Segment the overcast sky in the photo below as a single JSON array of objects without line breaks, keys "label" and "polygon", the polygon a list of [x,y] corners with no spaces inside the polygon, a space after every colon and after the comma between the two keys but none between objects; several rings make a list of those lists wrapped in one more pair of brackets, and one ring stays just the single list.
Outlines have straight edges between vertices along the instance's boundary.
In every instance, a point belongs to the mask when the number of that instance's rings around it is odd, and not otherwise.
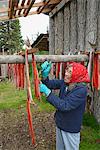
[{"label": "overcast sky", "polygon": [[47,29],[49,28],[49,17],[47,15],[41,14],[37,14],[39,15],[33,15],[25,17],[23,17],[19,19],[20,21],[21,29],[21,33],[23,37],[23,39],[27,39],[26,38],[27,35],[32,43],[32,37],[34,41],[37,37],[38,32],[39,34],[42,33],[47,33]]}]

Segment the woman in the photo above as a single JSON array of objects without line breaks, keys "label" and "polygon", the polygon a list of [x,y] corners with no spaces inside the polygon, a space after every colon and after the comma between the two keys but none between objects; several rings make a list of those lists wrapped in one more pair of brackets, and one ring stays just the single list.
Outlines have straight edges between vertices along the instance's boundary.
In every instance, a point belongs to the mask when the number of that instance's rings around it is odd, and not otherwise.
[{"label": "woman", "polygon": [[[71,63],[66,67],[65,71],[65,75],[64,79],[60,80],[49,80],[48,75],[50,71],[51,67],[51,63],[48,63],[47,61],[42,64],[42,73],[43,79],[41,84],[40,85],[40,92],[41,92],[45,93],[48,102],[56,108],[55,118],[56,126],[56,150],[77,150],[79,149],[80,137],[80,133],[83,115],[84,111],[85,111],[85,107],[87,95],[87,83],[91,82],[90,81],[87,70],[84,66],[79,63],[74,63],[76,62]],[[52,93],[51,89],[60,89],[59,96],[59,97]]]}]

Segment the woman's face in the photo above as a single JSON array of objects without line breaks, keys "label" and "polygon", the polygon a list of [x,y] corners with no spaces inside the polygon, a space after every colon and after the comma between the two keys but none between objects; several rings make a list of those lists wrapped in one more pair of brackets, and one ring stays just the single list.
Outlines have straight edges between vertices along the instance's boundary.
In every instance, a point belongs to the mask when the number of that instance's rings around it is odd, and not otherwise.
[{"label": "woman's face", "polygon": [[69,83],[71,79],[72,73],[72,66],[68,67],[67,67],[65,71],[65,75],[64,80],[65,83]]}]

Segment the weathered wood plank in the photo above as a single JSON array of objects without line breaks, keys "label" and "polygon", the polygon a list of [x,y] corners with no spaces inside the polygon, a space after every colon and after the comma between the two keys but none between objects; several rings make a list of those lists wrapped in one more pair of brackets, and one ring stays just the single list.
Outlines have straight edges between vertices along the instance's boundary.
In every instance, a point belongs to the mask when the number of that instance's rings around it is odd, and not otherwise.
[{"label": "weathered wood plank", "polygon": [[70,12],[71,16],[70,21],[71,22],[70,27],[70,52],[73,53],[74,53],[76,48],[78,47],[76,47],[77,45],[77,19],[76,6],[76,0],[75,0],[71,2],[70,5]]},{"label": "weathered wood plank", "polygon": [[50,1],[51,0],[47,0],[44,6],[40,7],[38,7],[37,12],[39,14],[43,11],[44,7],[45,9],[46,7]]},{"label": "weathered wood plank", "polygon": [[[88,61],[88,56],[86,55],[69,55],[71,56],[67,55],[35,55],[35,60],[38,62],[44,62],[46,60],[54,62],[62,62],[77,61],[79,62],[84,61]],[[9,63],[14,64],[21,63],[25,63],[25,60],[23,56],[17,55],[7,55],[3,56],[5,55],[0,55],[0,64],[5,64]],[[28,62],[31,63],[32,61],[32,56],[30,56],[32,55],[28,56]]]},{"label": "weathered wood plank", "polygon": [[63,20],[63,11],[62,9],[59,13],[58,11],[58,45],[57,54],[59,55],[63,53],[64,45],[64,37],[63,30],[64,32],[63,27],[64,27]]},{"label": "weathered wood plank", "polygon": [[13,64],[14,63],[15,64],[20,63],[24,63],[24,57],[20,55],[0,55],[0,64],[5,64],[9,63]]},{"label": "weathered wood plank", "polygon": [[54,54],[55,48],[55,30],[54,23],[54,19],[55,18],[51,17],[49,19],[49,32],[50,30],[49,35],[49,54]]},{"label": "weathered wood plank", "polygon": [[78,25],[77,23],[78,27],[77,33],[78,31],[77,35],[78,33],[78,38],[77,49],[83,51],[84,51],[85,43],[85,26],[86,12],[85,14],[86,10],[86,0],[77,0],[77,8],[78,22],[77,21]]},{"label": "weathered wood plank", "polygon": [[96,42],[97,36],[97,0],[88,0],[87,3],[87,11],[86,26],[86,36],[85,34],[86,38],[86,42],[85,40],[86,44],[86,48],[84,49],[87,49],[89,52],[90,50],[91,52],[92,48],[89,43],[89,42],[93,44],[97,44],[97,40]]},{"label": "weathered wood plank", "polygon": [[[40,50],[37,48],[30,48],[32,49],[28,50],[28,55],[31,54],[38,52]],[[25,51],[21,51],[17,54],[24,56],[25,56]]]},{"label": "weathered wood plank", "polygon": [[57,13],[59,12],[57,11],[60,11],[65,5],[66,4],[71,1],[73,0],[63,0],[49,13],[49,16],[52,17]]},{"label": "weathered wood plank", "polygon": [[32,6],[35,2],[35,0],[32,0],[29,5],[28,9],[25,11],[23,12],[25,13],[24,16],[25,18],[27,16]]},{"label": "weathered wood plank", "polygon": [[54,20],[55,32],[55,53],[53,54],[57,54],[58,52],[58,15],[59,14],[55,15]]},{"label": "weathered wood plank", "polygon": [[70,49],[70,7],[69,9],[70,5],[68,3],[64,9],[64,54],[68,54]]}]

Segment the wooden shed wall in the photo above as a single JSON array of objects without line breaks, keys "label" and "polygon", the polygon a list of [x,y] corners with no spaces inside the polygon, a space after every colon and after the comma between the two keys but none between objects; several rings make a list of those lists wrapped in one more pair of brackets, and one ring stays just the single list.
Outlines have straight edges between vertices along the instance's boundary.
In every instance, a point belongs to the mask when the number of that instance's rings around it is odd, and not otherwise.
[{"label": "wooden shed wall", "polygon": [[[93,49],[92,48],[89,43],[89,42],[96,46],[99,51],[100,49],[100,0],[62,0],[56,7],[49,15],[49,53],[52,54],[68,54],[69,52],[73,54],[74,54],[80,51],[90,51]],[[98,91],[94,92],[99,94],[96,96],[98,94],[94,94],[94,113],[99,123],[100,121],[100,95]]]},{"label": "wooden shed wall", "polygon": [[[50,54],[62,54],[62,53],[66,54],[70,51],[71,53],[75,53],[75,49],[77,51],[82,51],[86,50],[90,51],[92,49],[89,43],[90,41],[92,44],[96,44],[98,49],[100,49],[100,0],[62,0],[60,4],[59,3],[56,9],[55,7],[56,11],[60,6],[60,10],[55,13],[53,13],[53,10],[50,14],[50,34],[49,38],[50,44]],[[63,7],[61,7],[62,3],[64,3]]]}]

